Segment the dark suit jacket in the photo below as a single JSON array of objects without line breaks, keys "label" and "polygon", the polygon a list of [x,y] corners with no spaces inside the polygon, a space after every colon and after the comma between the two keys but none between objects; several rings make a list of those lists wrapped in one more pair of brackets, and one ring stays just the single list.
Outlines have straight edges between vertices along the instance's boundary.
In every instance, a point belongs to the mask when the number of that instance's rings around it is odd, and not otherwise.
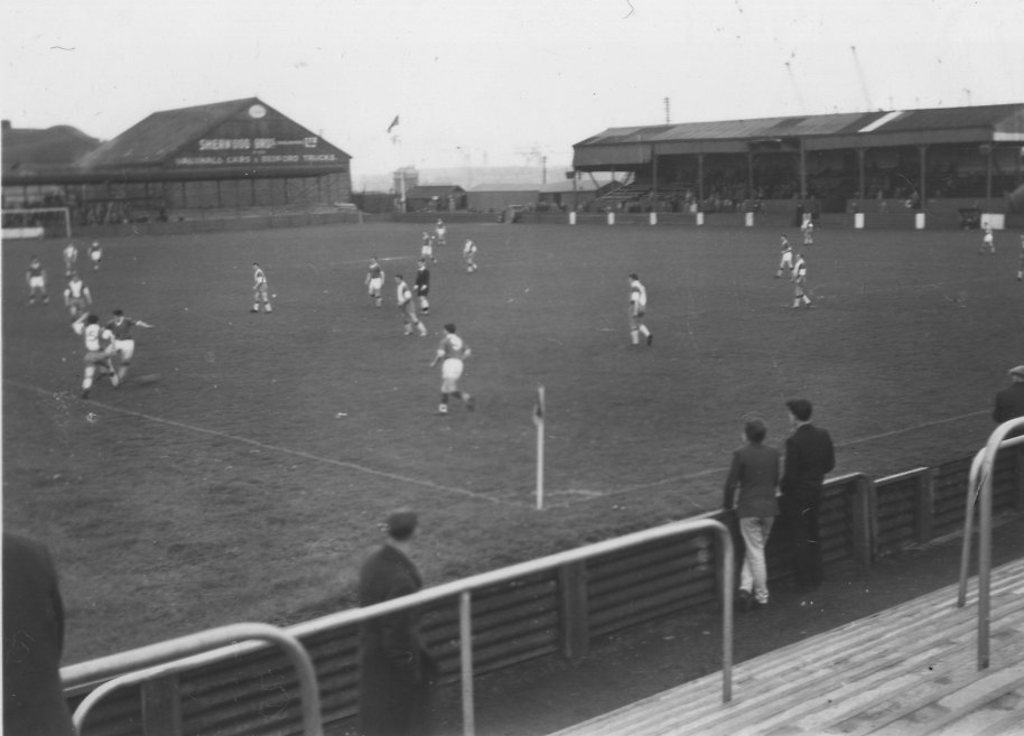
[{"label": "dark suit jacket", "polygon": [[805,500],[816,497],[821,490],[825,475],[835,467],[834,447],[829,433],[810,424],[805,424],[798,427],[786,441],[784,467],[780,488],[782,495],[797,500]]},{"label": "dark suit jacket", "polygon": [[3,533],[3,686],[4,690],[3,733],[9,736],[72,736],[74,732],[69,712],[65,703],[59,671],[64,637],[64,609],[58,586],[57,574],[48,550],[40,542],[8,533]]},{"label": "dark suit jacket", "polygon": [[994,421],[999,424],[1014,418],[1024,417],[1024,383],[1016,382],[996,393],[993,415]]},{"label": "dark suit jacket", "polygon": [[[410,610],[369,621],[363,627],[360,714],[363,733],[369,736],[395,736],[427,733],[429,729],[429,701],[433,664],[420,638],[418,612]],[[371,554],[361,569],[359,584],[359,604],[364,607],[414,593],[423,586],[416,567],[403,552],[387,544]]]}]

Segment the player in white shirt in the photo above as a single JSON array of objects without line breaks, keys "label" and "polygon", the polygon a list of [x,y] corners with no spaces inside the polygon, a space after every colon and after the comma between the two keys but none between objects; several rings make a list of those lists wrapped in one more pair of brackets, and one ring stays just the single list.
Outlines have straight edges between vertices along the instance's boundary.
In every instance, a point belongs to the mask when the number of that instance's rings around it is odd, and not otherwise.
[{"label": "player in white shirt", "polygon": [[463,252],[463,256],[467,272],[472,273],[476,271],[478,267],[476,263],[477,247],[473,241],[467,238],[464,245]]},{"label": "player in white shirt", "polygon": [[62,251],[65,269],[65,276],[69,277],[77,271],[78,250],[73,242],[69,242]]},{"label": "player in white shirt", "polygon": [[84,283],[78,273],[73,273],[64,291],[64,300],[72,318],[76,318],[85,312],[86,308],[92,304],[92,299],[90,290]]},{"label": "player in white shirt", "polygon": [[111,359],[111,350],[109,345],[103,345],[113,340],[110,332],[100,326],[98,315],[83,312],[72,324],[72,328],[76,333],[84,338],[84,374],[82,384],[82,399],[88,399],[95,377],[97,370],[110,375],[111,384],[116,388],[119,384],[117,373],[114,370]]},{"label": "player in white shirt", "polygon": [[424,230],[422,237],[420,257],[424,260],[429,260],[434,263],[437,263],[434,253],[434,236]]},{"label": "player in white shirt", "polygon": [[37,296],[40,298],[41,302],[45,304],[49,303],[49,297],[46,288],[46,273],[38,257],[33,256],[27,269],[26,274],[26,280],[29,290],[29,304],[34,304]]},{"label": "player in white shirt", "polygon": [[270,301],[269,286],[265,273],[258,263],[253,262],[253,273],[254,283],[253,287],[254,297],[251,312],[256,313],[260,312],[260,304],[262,303],[264,313],[272,313],[272,305]]},{"label": "player in white shirt", "polygon": [[805,215],[801,228],[803,235],[803,245],[810,245],[814,243],[813,238],[814,224],[811,215]]},{"label": "player in white shirt", "polygon": [[991,254],[995,254],[994,237],[993,229],[991,223],[986,222],[984,226],[984,233],[981,247],[979,249],[979,254],[987,253]]},{"label": "player in white shirt", "polygon": [[94,271],[99,269],[102,258],[102,247],[98,241],[93,241],[89,246],[87,250],[89,258],[92,263],[92,267]]},{"label": "player in white shirt", "polygon": [[458,388],[458,382],[464,372],[464,361],[470,357],[471,351],[468,345],[461,337],[456,334],[455,324],[449,323],[444,326],[445,334],[430,365],[434,367],[438,361],[443,360],[442,367],[441,399],[438,409],[439,414],[447,414],[449,401],[451,397],[464,401],[467,409],[472,411],[475,406],[475,400],[468,392],[462,391]]},{"label": "player in white shirt", "polygon": [[792,306],[793,310],[803,305],[811,308],[811,300],[807,293],[806,279],[807,277],[807,267],[802,253],[797,255],[792,272],[792,281],[794,285],[794,301]]},{"label": "player in white shirt", "polygon": [[780,238],[781,255],[775,278],[780,278],[784,269],[788,269],[792,272],[793,264],[793,253],[791,245],[784,234]]},{"label": "player in white shirt", "polygon": [[438,219],[435,229],[435,233],[436,243],[439,248],[447,244],[446,239],[447,226],[443,219]]},{"label": "player in white shirt", "polygon": [[113,313],[114,317],[106,326],[105,331],[110,337],[110,354],[117,358],[116,376],[118,383],[123,383],[125,379],[135,351],[135,342],[132,331],[135,326],[151,329],[152,325],[141,320],[126,317],[121,309],[115,309]]},{"label": "player in white shirt", "polygon": [[401,274],[396,274],[394,278],[396,283],[396,299],[398,308],[403,314],[405,335],[411,335],[414,330],[422,337],[427,335],[427,330],[424,324],[417,316],[412,292]]},{"label": "player in white shirt", "polygon": [[384,284],[385,274],[383,269],[377,258],[373,257],[369,266],[365,279],[370,300],[378,309],[382,304],[382,289]]},{"label": "player in white shirt", "polygon": [[631,343],[638,346],[640,335],[644,336],[649,347],[653,344],[653,335],[643,320],[646,311],[647,297],[646,289],[636,273],[630,273],[629,278],[629,316]]}]

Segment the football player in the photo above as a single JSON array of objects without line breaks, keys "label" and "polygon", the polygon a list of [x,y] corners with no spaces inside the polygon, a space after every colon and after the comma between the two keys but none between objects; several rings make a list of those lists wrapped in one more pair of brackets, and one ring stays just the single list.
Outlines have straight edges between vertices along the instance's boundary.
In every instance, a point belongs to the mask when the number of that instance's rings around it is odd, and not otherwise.
[{"label": "football player", "polygon": [[439,360],[443,360],[442,369],[441,397],[438,412],[447,415],[450,396],[462,400],[471,412],[475,406],[475,400],[468,392],[462,391],[458,388],[458,382],[464,370],[464,361],[471,356],[471,350],[464,340],[456,334],[455,324],[449,323],[444,326],[445,334],[430,365],[433,368]]},{"label": "football player", "polygon": [[646,311],[647,297],[646,289],[636,273],[630,273],[629,278],[629,316],[631,341],[633,345],[638,345],[640,336],[644,336],[649,347],[653,344],[653,335],[643,320]]},{"label": "football player", "polygon": [[77,273],[73,273],[64,291],[64,300],[72,318],[77,318],[80,314],[84,314],[86,308],[92,304],[92,300],[91,293],[88,287]]},{"label": "football player", "polygon": [[382,304],[382,290],[384,283],[385,274],[383,269],[377,258],[372,257],[365,279],[368,291],[368,295],[372,303],[379,308]]},{"label": "football player", "polygon": [[272,313],[272,306],[270,301],[269,286],[265,273],[258,263],[253,262],[253,273],[254,283],[253,287],[254,297],[251,312],[257,314],[260,310],[260,304],[262,301],[264,313]]},{"label": "football player", "polygon": [[46,288],[46,273],[38,257],[33,256],[27,269],[26,274],[26,279],[29,290],[29,304],[34,304],[37,296],[40,298],[41,302],[45,304],[49,302],[49,298]]},{"label": "football player", "polygon": [[412,293],[402,274],[395,274],[396,288],[396,299],[398,308],[403,314],[405,335],[411,335],[414,330],[422,337],[427,335],[427,329],[421,320],[417,317]]}]

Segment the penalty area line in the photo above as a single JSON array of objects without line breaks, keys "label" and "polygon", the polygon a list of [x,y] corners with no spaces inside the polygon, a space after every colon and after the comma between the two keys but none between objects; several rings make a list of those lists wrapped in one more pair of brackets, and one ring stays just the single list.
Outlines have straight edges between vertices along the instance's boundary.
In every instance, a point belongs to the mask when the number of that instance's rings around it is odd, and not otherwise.
[{"label": "penalty area line", "polygon": [[[183,430],[222,438],[270,451],[301,458],[392,480],[501,505],[524,508],[522,504],[515,503],[473,492],[467,489],[445,486],[429,481],[371,468],[355,463],[320,456],[304,451],[267,443],[233,434],[189,424],[111,405],[91,399],[88,404],[106,409],[122,415],[134,417]],[[6,379],[6,383],[47,396],[52,396],[54,392]]]}]

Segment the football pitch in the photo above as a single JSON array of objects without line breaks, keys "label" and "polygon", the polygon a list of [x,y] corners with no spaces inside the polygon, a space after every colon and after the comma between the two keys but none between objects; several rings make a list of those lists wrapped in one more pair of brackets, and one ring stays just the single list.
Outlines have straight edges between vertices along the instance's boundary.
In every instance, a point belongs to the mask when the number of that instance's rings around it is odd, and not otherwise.
[{"label": "football pitch", "polygon": [[[155,326],[136,330],[137,352],[127,383],[116,391],[100,381],[88,402],[80,399],[82,345],[62,304],[61,241],[3,243],[3,526],[39,537],[50,546],[60,570],[68,616],[67,663],[245,619],[288,624],[347,604],[361,557],[379,540],[378,524],[390,508],[409,504],[422,515],[417,557],[428,585],[718,507],[724,475],[745,418],[756,413],[769,423],[768,442],[780,445],[788,431],[784,400],[799,395],[814,401],[816,423],[830,430],[838,448],[838,473],[861,471],[876,476],[971,455],[991,431],[991,400],[1012,365],[1024,362],[1024,285],[1016,281],[1017,237],[1004,233],[995,256],[979,256],[979,232],[817,230],[814,245],[801,249],[796,230],[786,233],[807,259],[813,309],[791,310],[793,286],[776,278],[779,231],[761,229],[449,224],[448,244],[433,263],[428,337],[404,336],[392,276],[414,277],[422,225],[378,224],[106,240],[100,271],[82,270],[104,322],[116,307]],[[478,399],[475,413],[455,402],[448,416],[437,415],[441,370],[429,367],[446,322],[453,322],[472,350],[461,385]],[[626,312],[629,272],[637,272],[647,287],[652,347],[630,345]],[[546,390],[546,509],[536,511],[534,399],[539,384]],[[25,267],[38,254],[49,275],[50,305],[26,305]],[[275,299],[272,315],[252,313],[252,262],[264,267]],[[384,307],[372,307],[363,282],[371,255],[380,258],[387,275]],[[479,246],[477,273],[462,268],[460,247],[467,236]]]}]

